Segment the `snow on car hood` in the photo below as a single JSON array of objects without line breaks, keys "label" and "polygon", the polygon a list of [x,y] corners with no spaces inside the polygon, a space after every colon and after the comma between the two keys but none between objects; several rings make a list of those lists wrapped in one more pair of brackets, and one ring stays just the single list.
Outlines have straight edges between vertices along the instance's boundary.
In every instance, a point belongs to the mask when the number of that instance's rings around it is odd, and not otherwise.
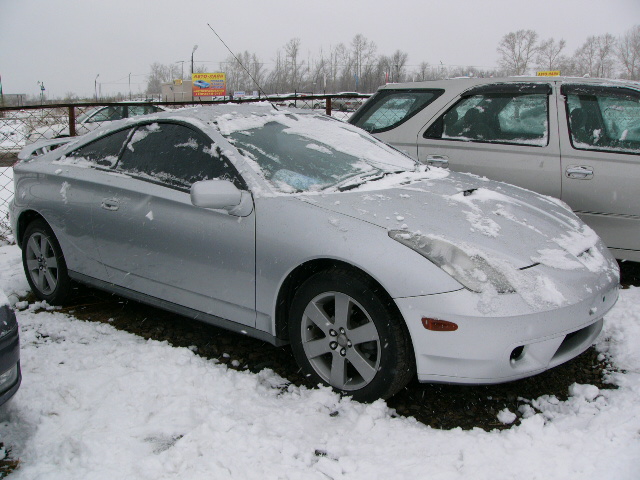
[{"label": "snow on car hood", "polygon": [[595,232],[575,216],[563,202],[511,185],[465,174],[451,172],[438,178],[412,182],[400,175],[390,176],[378,182],[368,182],[351,191],[338,194],[308,195],[298,198],[327,210],[371,223],[390,231],[406,231],[407,237],[418,236],[427,242],[437,240],[458,248],[470,256],[480,257],[507,278],[516,291],[530,304],[562,305],[576,300],[575,287],[589,294],[596,286],[616,284],[620,278],[617,264]]}]

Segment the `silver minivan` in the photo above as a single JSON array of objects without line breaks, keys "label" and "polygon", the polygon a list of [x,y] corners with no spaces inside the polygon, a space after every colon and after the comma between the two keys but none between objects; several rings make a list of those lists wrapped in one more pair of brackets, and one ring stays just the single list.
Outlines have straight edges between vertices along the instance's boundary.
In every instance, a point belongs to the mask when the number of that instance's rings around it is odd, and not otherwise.
[{"label": "silver minivan", "polygon": [[474,79],[467,78],[388,85],[382,87],[348,121],[364,129],[423,163],[468,172],[528,188],[563,200],[602,237],[617,258],[640,262],[640,83],[611,80],[560,77],[514,77]]}]

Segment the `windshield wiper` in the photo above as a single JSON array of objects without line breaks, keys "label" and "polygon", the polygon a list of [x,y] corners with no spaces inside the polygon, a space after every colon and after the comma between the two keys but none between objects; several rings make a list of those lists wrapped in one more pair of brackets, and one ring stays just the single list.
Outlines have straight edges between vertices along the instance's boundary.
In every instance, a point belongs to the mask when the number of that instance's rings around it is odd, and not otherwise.
[{"label": "windshield wiper", "polygon": [[398,173],[404,172],[404,170],[399,170],[397,171],[378,172],[371,174],[361,175],[350,178],[346,180],[337,186],[338,191],[342,192],[357,188],[363,184],[368,182],[380,180],[388,175]]}]

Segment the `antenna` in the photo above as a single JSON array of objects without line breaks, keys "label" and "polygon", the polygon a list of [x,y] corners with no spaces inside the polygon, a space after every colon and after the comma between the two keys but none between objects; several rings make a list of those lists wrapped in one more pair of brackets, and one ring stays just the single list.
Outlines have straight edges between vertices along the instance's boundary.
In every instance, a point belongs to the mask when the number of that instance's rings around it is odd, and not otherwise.
[{"label": "antenna", "polygon": [[[238,63],[245,71],[253,81],[258,88],[261,93],[266,97],[268,96],[261,87],[260,85],[247,68],[243,64],[240,60],[232,51],[227,45],[224,41],[216,32],[208,22],[207,25],[231,54]],[[278,110],[276,106],[273,103],[272,105],[275,110]]]}]

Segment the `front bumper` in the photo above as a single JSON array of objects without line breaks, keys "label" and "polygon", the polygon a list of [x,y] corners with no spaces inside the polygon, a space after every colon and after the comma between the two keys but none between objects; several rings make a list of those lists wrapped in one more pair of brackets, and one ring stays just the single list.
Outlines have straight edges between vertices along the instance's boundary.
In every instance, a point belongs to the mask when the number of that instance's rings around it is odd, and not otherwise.
[{"label": "front bumper", "polygon": [[[409,329],[416,356],[418,379],[422,382],[472,384],[489,384],[506,382],[535,375],[565,362],[579,355],[591,346],[603,327],[603,316],[616,304],[619,286],[615,285],[599,292],[587,299],[571,305],[545,311],[522,314],[517,313],[520,309],[512,304],[510,308],[498,307],[497,311],[503,312],[501,316],[480,312],[477,307],[478,302],[477,295],[465,289],[443,294],[395,299]],[[423,316],[456,323],[458,330],[445,332],[426,330],[422,323]],[[499,301],[506,303],[518,303],[505,294]]]}]

